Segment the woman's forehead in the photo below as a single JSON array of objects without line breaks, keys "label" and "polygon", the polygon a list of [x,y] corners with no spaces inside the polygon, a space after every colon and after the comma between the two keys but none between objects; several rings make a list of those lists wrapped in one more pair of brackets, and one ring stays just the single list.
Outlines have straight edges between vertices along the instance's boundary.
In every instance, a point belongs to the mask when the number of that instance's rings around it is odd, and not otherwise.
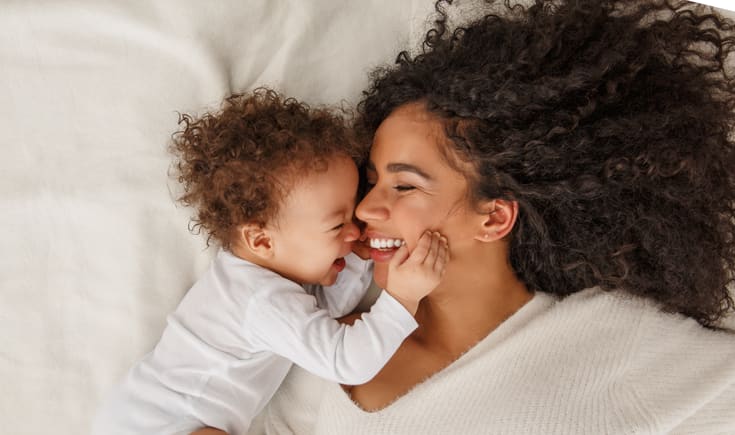
[{"label": "woman's forehead", "polygon": [[427,112],[423,104],[419,103],[411,103],[395,109],[380,125],[376,132],[371,149],[371,159],[378,152],[388,152],[392,155],[404,155],[409,156],[415,152],[428,153],[437,152],[440,139],[445,138],[441,121],[435,116]]},{"label": "woman's forehead", "polygon": [[427,110],[425,102],[417,101],[415,102],[407,103],[400,106],[393,110],[390,114],[381,124],[378,129],[379,132],[384,126],[399,123],[412,123],[422,125],[438,127],[441,123],[438,117]]},{"label": "woman's forehead", "polygon": [[445,123],[436,115],[428,111],[423,102],[414,102],[398,107],[383,121],[376,132],[371,149],[369,166],[373,169],[386,169],[387,165],[408,163],[423,166],[433,166],[438,165],[464,177],[473,175],[475,171],[474,166],[469,162],[465,161],[458,156],[445,131]]}]

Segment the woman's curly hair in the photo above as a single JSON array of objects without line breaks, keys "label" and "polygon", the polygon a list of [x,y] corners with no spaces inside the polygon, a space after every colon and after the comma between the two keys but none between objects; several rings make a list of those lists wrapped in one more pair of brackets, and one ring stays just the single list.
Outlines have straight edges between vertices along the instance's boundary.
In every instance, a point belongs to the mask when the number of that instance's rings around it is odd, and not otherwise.
[{"label": "woman's curly hair", "polygon": [[232,231],[240,224],[247,223],[266,225],[273,221],[288,190],[304,175],[311,172],[326,170],[330,159],[341,156],[354,159],[358,165],[365,153],[365,145],[358,141],[342,115],[326,108],[312,108],[292,98],[286,98],[267,88],[259,88],[249,94],[236,94],[226,98],[220,111],[197,117],[186,114],[180,115],[179,123],[182,128],[172,135],[170,150],[175,157],[173,166],[174,174],[185,190],[179,201],[196,209],[190,229],[197,232],[203,228],[208,234],[207,246],[212,238],[225,248],[230,248]]},{"label": "woman's curly hair", "polygon": [[402,51],[394,66],[377,69],[359,107],[358,128],[370,135],[397,106],[419,101],[444,122],[451,156],[472,164],[477,171],[467,175],[474,200],[500,198],[517,201],[521,212],[510,239],[510,264],[530,289],[565,295],[595,286],[608,290],[617,288],[660,302],[666,311],[683,313],[709,326],[734,307],[727,287],[732,285],[735,256],[735,152],[733,139],[735,84],[726,67],[733,59],[735,25],[708,8],[662,0],[537,0],[526,7],[506,1],[501,5],[487,4],[486,16],[453,29],[449,23],[452,1],[437,1],[438,17],[416,56]]}]

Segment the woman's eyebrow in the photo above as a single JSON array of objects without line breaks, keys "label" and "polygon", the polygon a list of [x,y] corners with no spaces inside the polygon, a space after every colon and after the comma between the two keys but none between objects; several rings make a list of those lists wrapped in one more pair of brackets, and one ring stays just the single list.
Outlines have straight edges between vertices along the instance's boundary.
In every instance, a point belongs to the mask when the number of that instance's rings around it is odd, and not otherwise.
[{"label": "woman's eyebrow", "polygon": [[[415,174],[430,181],[434,179],[418,167],[417,166],[405,163],[390,163],[386,166],[386,170],[391,173],[406,172],[410,172]],[[367,169],[372,171],[376,171],[375,166],[371,161],[367,165]]]}]

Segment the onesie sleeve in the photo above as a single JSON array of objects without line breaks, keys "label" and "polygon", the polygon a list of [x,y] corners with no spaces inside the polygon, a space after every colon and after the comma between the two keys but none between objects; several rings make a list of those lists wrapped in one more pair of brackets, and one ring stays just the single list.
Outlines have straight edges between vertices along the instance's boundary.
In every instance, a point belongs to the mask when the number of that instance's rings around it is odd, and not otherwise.
[{"label": "onesie sleeve", "polygon": [[374,377],[392,356],[403,341],[418,325],[412,315],[397,301],[384,290],[368,313],[364,313],[353,325],[342,324],[332,318],[327,310],[319,308],[314,297],[303,291],[296,291],[286,286],[266,292],[261,292],[248,309],[246,326],[250,341],[264,351],[269,351],[282,356],[320,377],[343,384],[354,385],[365,383]]},{"label": "onesie sleeve", "polygon": [[308,292],[314,295],[317,300],[318,307],[328,310],[331,317],[336,318],[344,316],[353,312],[366,293],[371,284],[373,266],[373,262],[369,260],[364,260],[354,254],[345,255],[346,268],[338,274],[337,281],[332,286],[309,285],[305,286]]}]

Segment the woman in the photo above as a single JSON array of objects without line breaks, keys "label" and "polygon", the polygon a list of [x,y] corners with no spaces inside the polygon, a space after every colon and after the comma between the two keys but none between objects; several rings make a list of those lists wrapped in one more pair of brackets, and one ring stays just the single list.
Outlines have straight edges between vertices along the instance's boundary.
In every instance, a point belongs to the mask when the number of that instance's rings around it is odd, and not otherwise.
[{"label": "woman", "polygon": [[[728,292],[735,260],[735,154],[733,138],[735,82],[723,71],[735,44],[733,23],[685,4],[670,6],[660,1],[584,0],[550,2],[538,0],[530,8],[486,6],[484,17],[452,30],[443,2],[436,3],[440,16],[418,55],[401,54],[396,65],[378,72],[360,107],[359,129],[374,137],[367,175],[371,188],[356,210],[370,239],[404,239],[410,249],[424,229],[435,229],[448,237],[452,256],[439,287],[422,302],[415,316],[420,326],[377,377],[362,386],[344,387],[323,383],[297,370],[263,415],[267,433],[374,434],[479,433],[538,434],[643,433],[732,433],[735,421],[735,335],[715,327],[734,304]],[[372,249],[377,284],[384,286],[391,250]]]}]

